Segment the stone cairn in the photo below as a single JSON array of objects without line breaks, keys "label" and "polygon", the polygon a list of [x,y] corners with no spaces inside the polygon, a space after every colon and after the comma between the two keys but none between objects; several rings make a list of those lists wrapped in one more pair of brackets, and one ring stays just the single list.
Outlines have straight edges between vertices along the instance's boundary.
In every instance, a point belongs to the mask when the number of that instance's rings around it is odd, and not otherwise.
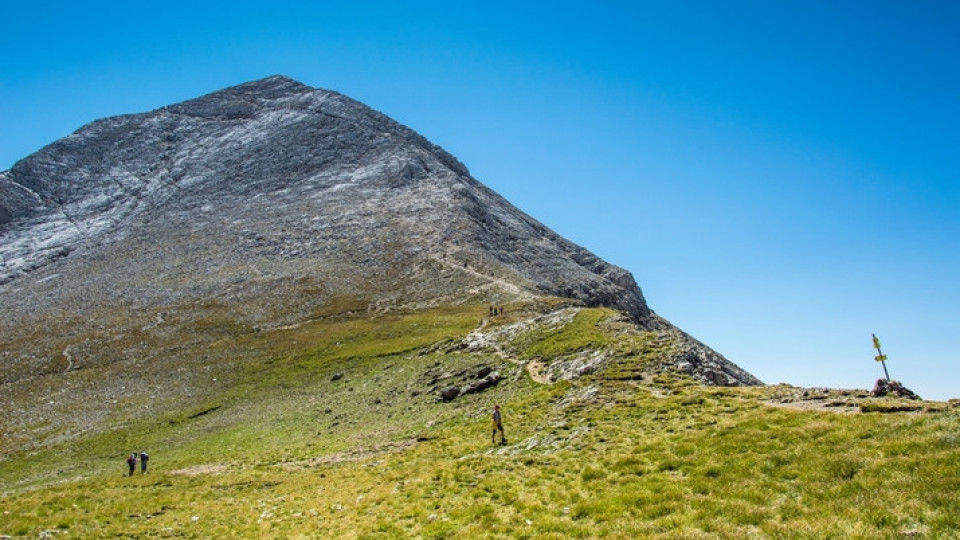
[{"label": "stone cairn", "polygon": [[875,397],[891,396],[909,399],[920,400],[920,396],[904,386],[899,381],[883,379],[882,378],[877,380],[871,394]]}]

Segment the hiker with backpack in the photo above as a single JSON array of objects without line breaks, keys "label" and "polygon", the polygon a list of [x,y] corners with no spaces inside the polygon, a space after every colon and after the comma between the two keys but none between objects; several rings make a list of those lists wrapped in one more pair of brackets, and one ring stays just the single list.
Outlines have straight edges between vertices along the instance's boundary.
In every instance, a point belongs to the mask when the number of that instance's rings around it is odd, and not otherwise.
[{"label": "hiker with backpack", "polygon": [[149,456],[146,451],[141,451],[139,455],[141,466],[141,474],[146,474],[147,472]]},{"label": "hiker with backpack", "polygon": [[137,452],[132,452],[126,461],[129,467],[129,477],[134,475],[137,458]]},{"label": "hiker with backpack", "polygon": [[501,445],[505,445],[506,441],[504,431],[502,424],[502,415],[499,405],[495,405],[494,410],[492,414],[493,428],[492,435],[492,440],[493,444],[496,444],[496,434],[499,429],[501,436]]}]

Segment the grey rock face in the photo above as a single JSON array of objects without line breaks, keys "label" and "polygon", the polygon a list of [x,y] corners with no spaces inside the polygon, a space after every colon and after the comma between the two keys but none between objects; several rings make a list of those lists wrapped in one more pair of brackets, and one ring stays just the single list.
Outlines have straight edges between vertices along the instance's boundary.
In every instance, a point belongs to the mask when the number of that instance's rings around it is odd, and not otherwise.
[{"label": "grey rock face", "polygon": [[[99,120],[25,158],[0,175],[0,282],[10,290],[25,286],[43,267],[63,281],[83,280],[86,296],[147,306],[186,296],[198,298],[221,294],[232,287],[232,294],[256,293],[280,280],[310,276],[327,297],[353,293],[379,305],[426,302],[439,298],[488,297],[494,300],[533,294],[576,298],[588,305],[609,305],[624,310],[639,322],[650,312],[631,275],[560,237],[476,181],[455,158],[417,134],[364,105],[333,92],[311,88],[279,75],[150,112]],[[66,257],[54,271],[49,265]],[[105,261],[93,270],[91,260]],[[424,273],[441,274],[422,281]],[[389,290],[374,290],[386,282]]]}]

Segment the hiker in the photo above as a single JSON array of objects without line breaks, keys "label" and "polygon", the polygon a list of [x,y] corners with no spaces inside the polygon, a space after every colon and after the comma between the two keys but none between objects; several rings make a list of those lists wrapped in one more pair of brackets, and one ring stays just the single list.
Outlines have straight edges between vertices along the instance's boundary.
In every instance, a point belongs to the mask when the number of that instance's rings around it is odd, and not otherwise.
[{"label": "hiker", "polygon": [[137,458],[137,453],[135,452],[130,454],[126,461],[129,467],[129,477],[134,475]]},{"label": "hiker", "polygon": [[492,442],[496,445],[496,434],[499,429],[501,436],[501,445],[505,445],[506,441],[503,427],[502,426],[502,416],[499,405],[496,405],[492,414],[493,427],[492,434]]},{"label": "hiker", "polygon": [[146,474],[147,472],[149,456],[146,451],[141,451],[139,455],[141,466],[141,474]]}]

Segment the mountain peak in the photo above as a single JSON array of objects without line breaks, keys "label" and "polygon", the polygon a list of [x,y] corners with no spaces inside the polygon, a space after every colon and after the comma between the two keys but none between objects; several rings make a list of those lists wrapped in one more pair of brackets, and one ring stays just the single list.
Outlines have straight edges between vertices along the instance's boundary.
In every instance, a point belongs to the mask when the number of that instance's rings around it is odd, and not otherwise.
[{"label": "mountain peak", "polygon": [[284,75],[275,75],[270,77],[248,82],[219,90],[203,96],[170,106],[163,109],[172,112],[214,119],[228,120],[249,117],[266,102],[274,100],[290,99],[314,92],[321,92]]},{"label": "mountain peak", "polygon": [[243,83],[239,86],[298,86],[309,89],[310,87],[286,75],[280,74],[275,74],[264,78]]},{"label": "mountain peak", "polygon": [[285,96],[315,91],[315,89],[286,75],[275,75],[243,83],[214,92],[213,95],[240,95],[253,96],[265,99],[270,99]]},{"label": "mountain peak", "polygon": [[[205,275],[210,264],[268,264],[270,274],[283,277],[293,271],[268,257],[281,245],[298,244],[281,250],[322,268],[336,260],[347,273],[383,280],[377,273],[429,261],[458,267],[449,284],[418,284],[418,292],[389,301],[396,304],[426,302],[439,297],[463,297],[480,284],[491,301],[539,293],[576,299],[588,305],[609,305],[624,310],[639,322],[651,313],[631,275],[564,239],[476,181],[456,159],[415,132],[360,103],[334,92],[313,89],[286,76],[274,76],[231,87],[151,112],[98,120],[17,163],[0,181],[0,192],[12,195],[1,202],[0,283],[15,280],[66,256],[82,266],[89,256],[103,256],[136,238],[161,246],[214,220],[219,224],[191,241],[189,251],[201,255],[187,275]],[[270,249],[248,251],[234,239],[252,235],[265,238]],[[204,294],[213,294],[224,283],[219,279],[207,280]],[[354,294],[354,287],[326,285],[331,291]],[[425,276],[403,275],[396,278],[409,284]],[[383,303],[378,291],[364,301]],[[168,290],[166,296],[183,296],[184,290]],[[391,288],[400,285],[390,279],[379,286]],[[209,212],[218,208],[217,220]]]},{"label": "mountain peak", "polygon": [[[89,313],[130,310],[139,316],[215,301],[230,319],[259,328],[295,324],[319,313],[360,310],[379,312],[467,302],[502,303],[553,297],[588,306],[608,306],[625,312],[636,323],[651,328],[665,324],[652,313],[630,272],[606,262],[547,228],[474,179],[458,160],[416,133],[371,108],[335,92],[314,89],[285,76],[271,76],[146,113],[101,119],[21,160],[0,178],[0,290],[6,295],[0,309],[0,334],[14,336],[80,305],[79,318],[93,321]],[[730,380],[756,380],[736,372]]]}]

